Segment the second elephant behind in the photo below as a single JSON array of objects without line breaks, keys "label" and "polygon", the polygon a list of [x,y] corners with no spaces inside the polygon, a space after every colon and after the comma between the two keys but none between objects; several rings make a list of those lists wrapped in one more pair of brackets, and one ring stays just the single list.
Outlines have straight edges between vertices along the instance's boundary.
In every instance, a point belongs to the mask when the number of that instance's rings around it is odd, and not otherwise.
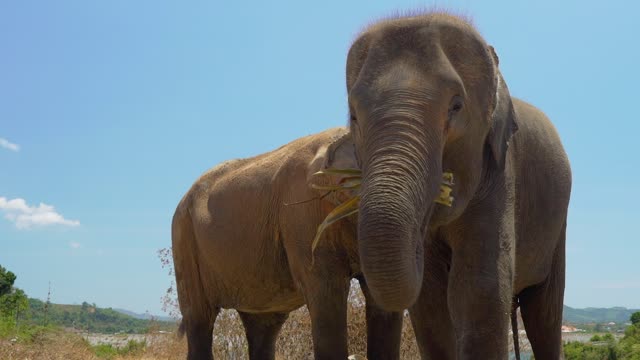
[{"label": "second elephant behind", "polygon": [[[277,335],[289,312],[307,304],[311,316],[315,359],[347,359],[347,300],[350,282],[359,272],[354,218],[342,220],[325,230],[312,260],[311,244],[318,226],[343,198],[341,193],[319,198],[323,194],[309,186],[312,181],[316,183],[330,181],[312,175],[326,167],[356,168],[353,145],[346,128],[337,128],[296,140],[271,152],[247,159],[228,161],[210,170],[200,177],[182,199],[175,212],[172,229],[172,243],[180,309],[183,316],[183,328],[188,336],[188,359],[212,359],[212,333],[215,320],[221,308],[237,309],[245,327],[251,359],[273,359]],[[383,312],[374,305],[364,283],[360,278],[366,301],[368,332],[368,358],[398,359],[402,317],[400,313]]]}]

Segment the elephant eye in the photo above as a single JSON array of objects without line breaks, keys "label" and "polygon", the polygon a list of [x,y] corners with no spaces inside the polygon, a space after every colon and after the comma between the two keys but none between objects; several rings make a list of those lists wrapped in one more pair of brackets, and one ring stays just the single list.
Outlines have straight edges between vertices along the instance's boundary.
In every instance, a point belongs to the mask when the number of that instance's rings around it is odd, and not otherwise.
[{"label": "elephant eye", "polygon": [[353,112],[350,112],[349,115],[349,121],[353,123],[357,123],[357,119],[355,115],[354,116]]},{"label": "elephant eye", "polygon": [[457,95],[452,98],[449,109],[449,116],[450,118],[461,110],[462,110],[464,104],[463,101],[462,97],[458,95]]},{"label": "elephant eye", "polygon": [[449,128],[454,125],[454,119],[456,118],[456,114],[458,114],[464,105],[463,100],[462,102],[462,97],[458,95],[456,95],[451,99],[451,103],[449,105],[449,117],[447,120],[447,128]]}]

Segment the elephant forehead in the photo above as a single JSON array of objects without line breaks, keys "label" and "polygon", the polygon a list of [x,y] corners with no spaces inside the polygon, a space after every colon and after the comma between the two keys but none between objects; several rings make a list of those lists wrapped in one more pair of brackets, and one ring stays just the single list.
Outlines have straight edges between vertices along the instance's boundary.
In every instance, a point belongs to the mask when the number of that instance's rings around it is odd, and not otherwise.
[{"label": "elephant forehead", "polygon": [[[430,45],[417,48],[408,47],[403,50],[389,51],[382,49],[371,51],[364,66],[361,70],[358,78],[349,94],[352,105],[356,106],[361,103],[368,103],[389,98],[396,95],[402,98],[413,98],[420,101],[426,101],[436,99],[441,92],[446,89],[456,89],[463,87],[463,83],[455,68],[445,53],[439,45]],[[464,92],[464,88],[458,90]]]},{"label": "elephant forehead", "polygon": [[420,89],[423,78],[420,71],[420,65],[405,58],[397,58],[385,64],[376,69],[365,69],[365,74],[374,77],[372,84],[374,88],[380,91],[383,91],[396,88],[401,89]]}]

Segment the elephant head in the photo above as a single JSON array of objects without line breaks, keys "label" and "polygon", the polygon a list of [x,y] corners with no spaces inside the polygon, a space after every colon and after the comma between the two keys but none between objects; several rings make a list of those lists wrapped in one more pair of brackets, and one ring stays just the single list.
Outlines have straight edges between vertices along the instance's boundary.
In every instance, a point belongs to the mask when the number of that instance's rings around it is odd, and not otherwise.
[{"label": "elephant head", "polygon": [[[350,132],[345,128],[337,129],[330,141],[319,148],[308,166],[307,179],[307,184],[312,187],[316,185],[329,185],[334,184],[348,175],[341,176],[337,174],[330,177],[324,177],[316,176],[317,173],[330,169],[358,169],[353,140]],[[337,206],[355,195],[355,190],[346,190],[348,191],[331,192],[327,198],[334,206]]]},{"label": "elephant head", "polygon": [[[498,57],[471,25],[457,18],[443,14],[428,14],[414,17],[386,20],[367,28],[351,46],[347,61],[346,76],[350,115],[350,127],[362,176],[358,229],[359,252],[362,270],[375,301],[386,310],[399,311],[412,305],[420,291],[423,273],[423,249],[428,230],[450,222],[462,213],[474,196],[481,196],[481,179],[496,171],[504,171],[508,142],[516,127],[510,96],[498,70]],[[444,171],[454,174],[453,203],[449,206],[435,203]]]}]

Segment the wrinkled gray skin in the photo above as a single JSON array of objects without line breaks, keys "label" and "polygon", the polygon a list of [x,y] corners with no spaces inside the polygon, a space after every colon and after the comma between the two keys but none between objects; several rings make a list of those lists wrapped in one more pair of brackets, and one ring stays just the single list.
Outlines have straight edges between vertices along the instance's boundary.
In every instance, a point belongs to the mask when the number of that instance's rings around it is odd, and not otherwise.
[{"label": "wrinkled gray skin", "polygon": [[[565,228],[571,184],[570,166],[556,131],[544,114],[531,105],[511,97],[499,71],[497,56],[472,26],[458,17],[436,13],[382,21],[367,28],[352,45],[347,59],[347,86],[351,116],[350,125],[363,175],[358,230],[358,243],[361,267],[375,302],[390,312],[409,308],[422,356],[426,359],[506,359],[510,312],[513,296],[519,300],[524,322],[536,359],[558,359],[562,357],[560,333],[565,275]],[[444,170],[455,174],[453,207],[434,204]]]},{"label": "wrinkled gray skin", "polygon": [[289,313],[306,303],[311,317],[315,359],[347,359],[347,301],[350,279],[358,276],[366,299],[368,359],[398,359],[402,317],[400,312],[384,312],[374,304],[359,273],[354,218],[342,220],[325,230],[316,250],[312,267],[311,246],[317,227],[334,207],[346,198],[347,194],[331,195],[317,200],[324,193],[310,188],[309,183],[322,184],[337,182],[312,174],[327,167],[356,168],[353,146],[346,128],[336,128],[298,139],[275,150],[252,158],[225,162],[202,175],[185,195],[176,209],[172,227],[172,244],[179,304],[183,319],[180,329],[187,334],[189,359],[212,359],[212,333],[216,317],[221,308],[237,309],[245,327],[250,359],[274,359],[277,336]]}]

